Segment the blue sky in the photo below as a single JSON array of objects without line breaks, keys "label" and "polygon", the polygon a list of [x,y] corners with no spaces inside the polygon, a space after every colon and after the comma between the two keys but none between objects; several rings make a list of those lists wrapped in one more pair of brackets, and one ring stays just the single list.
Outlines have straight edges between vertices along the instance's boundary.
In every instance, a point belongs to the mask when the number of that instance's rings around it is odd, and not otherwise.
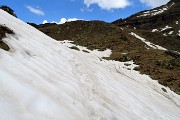
[{"label": "blue sky", "polygon": [[45,20],[49,22],[56,21],[54,22],[60,23],[64,22],[67,20],[74,20],[78,19],[89,20],[102,20],[107,22],[111,22],[117,19],[121,18],[125,18],[137,12],[148,9],[156,7],[166,3],[170,0],[0,0],[0,5],[6,5],[10,7],[14,10],[16,15],[22,20],[26,22],[32,22],[38,24],[40,24]]}]

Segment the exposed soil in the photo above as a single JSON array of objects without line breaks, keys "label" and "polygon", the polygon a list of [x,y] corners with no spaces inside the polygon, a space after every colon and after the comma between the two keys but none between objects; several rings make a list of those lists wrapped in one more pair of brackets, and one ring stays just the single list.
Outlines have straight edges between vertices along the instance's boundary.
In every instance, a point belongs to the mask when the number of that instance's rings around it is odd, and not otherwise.
[{"label": "exposed soil", "polygon": [[10,49],[9,46],[5,43],[4,43],[2,39],[5,37],[6,37],[6,33],[10,34],[14,34],[14,32],[8,28],[4,26],[0,25],[0,48],[7,51]]}]

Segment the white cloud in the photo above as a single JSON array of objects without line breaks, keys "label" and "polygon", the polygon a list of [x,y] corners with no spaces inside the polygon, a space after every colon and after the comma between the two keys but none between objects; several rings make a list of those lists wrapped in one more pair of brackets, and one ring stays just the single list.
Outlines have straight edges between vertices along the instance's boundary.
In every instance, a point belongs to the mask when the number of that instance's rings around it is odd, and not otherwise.
[{"label": "white cloud", "polygon": [[67,19],[65,18],[61,18],[58,24],[64,24],[66,22],[76,21],[80,19],[77,18],[71,18]]},{"label": "white cloud", "polygon": [[165,4],[171,0],[140,0],[141,3],[146,4],[146,5],[151,7],[154,8]]},{"label": "white cloud", "polygon": [[[59,22],[53,21],[50,23],[63,24],[66,22],[69,22],[74,21],[81,20],[83,19],[73,18],[65,19],[67,18],[61,18]],[[48,23],[48,22],[49,21],[45,20],[44,19],[43,24]]]},{"label": "white cloud", "polygon": [[31,6],[26,6],[27,9],[31,12],[35,14],[44,16],[45,15],[43,11],[37,8],[35,8]]},{"label": "white cloud", "polygon": [[62,24],[66,22],[67,20],[65,18],[61,18],[59,24]]},{"label": "white cloud", "polygon": [[93,4],[97,4],[101,9],[110,10],[115,9],[124,8],[130,5],[130,4],[129,0],[84,0],[84,4],[88,7]]},{"label": "white cloud", "polygon": [[49,21],[45,20],[44,19],[43,24],[48,23],[48,22]]}]

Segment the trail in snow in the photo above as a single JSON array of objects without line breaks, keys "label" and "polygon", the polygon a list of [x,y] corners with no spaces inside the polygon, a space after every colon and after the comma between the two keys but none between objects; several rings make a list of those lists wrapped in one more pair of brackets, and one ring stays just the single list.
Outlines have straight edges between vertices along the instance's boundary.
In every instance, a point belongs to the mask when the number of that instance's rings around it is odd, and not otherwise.
[{"label": "trail in snow", "polygon": [[[180,116],[180,97],[166,87],[167,93],[163,92],[160,85],[155,80],[151,80],[149,76],[141,75],[137,72],[133,70],[134,62],[129,62],[131,70],[127,69],[123,62],[100,60],[98,53],[86,53],[79,51],[72,50],[65,46],[61,43],[50,38],[34,28],[0,10],[0,24],[4,24],[15,32],[15,35],[9,35],[2,40],[9,45],[11,49],[9,52],[0,49],[0,120],[121,120],[146,120],[144,119],[153,120],[179,120]],[[107,53],[99,56],[101,56],[109,54],[109,50]]]}]

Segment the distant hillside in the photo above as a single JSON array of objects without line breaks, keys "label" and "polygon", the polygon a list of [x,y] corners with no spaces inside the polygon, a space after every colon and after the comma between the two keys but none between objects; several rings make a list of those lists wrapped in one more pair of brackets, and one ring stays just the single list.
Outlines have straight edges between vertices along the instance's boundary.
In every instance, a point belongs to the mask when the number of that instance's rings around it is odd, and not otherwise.
[{"label": "distant hillside", "polygon": [[178,0],[172,0],[166,4],[159,7],[153,9],[140,12],[130,16],[130,17],[124,19],[120,19],[113,22],[112,23],[122,27],[124,27],[124,26],[133,28],[134,27],[141,29],[150,30],[148,29],[153,29],[161,27],[164,27],[164,25],[172,24],[180,20],[180,1]]},{"label": "distant hillside", "polygon": [[130,17],[124,19],[120,19],[113,22],[112,23],[120,27],[122,27],[125,29],[134,29],[145,38],[154,43],[162,46],[165,47],[170,50],[180,51],[180,1],[178,0],[171,0],[171,1],[167,3],[167,4],[153,9],[140,12],[130,16]]}]

